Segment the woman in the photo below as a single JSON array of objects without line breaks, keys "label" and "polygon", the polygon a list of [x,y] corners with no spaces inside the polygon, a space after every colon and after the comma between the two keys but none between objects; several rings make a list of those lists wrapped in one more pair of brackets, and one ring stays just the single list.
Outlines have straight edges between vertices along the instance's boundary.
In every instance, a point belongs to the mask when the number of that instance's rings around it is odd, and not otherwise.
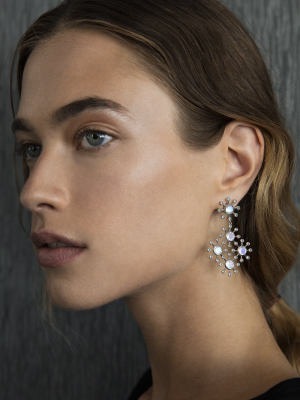
[{"label": "woman", "polygon": [[21,204],[31,212],[31,236],[39,264],[43,270],[49,302],[63,308],[80,310],[94,308],[123,297],[140,326],[146,341],[151,367],[130,398],[142,400],[208,399],[212,400],[295,399],[300,397],[299,318],[277,293],[277,286],[296,261],[300,237],[299,216],[290,198],[290,183],[294,160],[294,149],[279,112],[267,69],[254,42],[236,17],[216,0],[125,0],[67,0],[39,17],[22,36],[15,53],[19,55],[17,70],[20,105],[12,126],[16,136],[16,153],[23,156],[25,184],[20,194]]}]

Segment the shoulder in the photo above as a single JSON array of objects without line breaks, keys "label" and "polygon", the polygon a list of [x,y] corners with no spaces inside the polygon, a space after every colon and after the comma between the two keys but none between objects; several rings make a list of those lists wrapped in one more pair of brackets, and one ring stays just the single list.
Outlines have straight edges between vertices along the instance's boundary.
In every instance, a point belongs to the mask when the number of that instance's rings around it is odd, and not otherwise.
[{"label": "shoulder", "polygon": [[146,400],[147,397],[145,397],[145,393],[152,385],[152,375],[151,368],[145,371],[145,372],[139,380],[136,385],[132,391],[130,396],[129,396],[128,400],[143,400],[142,394]]},{"label": "shoulder", "polygon": [[300,400],[300,377],[294,377],[280,382],[274,386],[264,393],[254,398],[250,399],[251,400]]}]

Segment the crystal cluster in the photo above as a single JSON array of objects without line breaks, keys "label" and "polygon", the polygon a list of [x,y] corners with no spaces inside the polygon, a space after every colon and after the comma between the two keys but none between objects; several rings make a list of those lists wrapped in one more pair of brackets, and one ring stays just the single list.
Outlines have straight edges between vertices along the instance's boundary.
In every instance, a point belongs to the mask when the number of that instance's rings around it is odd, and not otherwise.
[{"label": "crystal cluster", "polygon": [[[228,215],[229,226],[228,230],[223,226],[223,233],[218,237],[215,244],[212,240],[210,243],[212,247],[206,250],[213,253],[209,257],[211,260],[214,256],[220,267],[224,267],[221,273],[226,273],[226,269],[229,270],[228,276],[232,275],[231,271],[237,274],[238,270],[234,267],[239,267],[240,263],[244,262],[244,256],[247,260],[251,258],[247,253],[253,251],[249,248],[250,244],[248,241],[244,246],[244,239],[241,239],[241,236],[236,234],[239,228],[232,229],[232,214],[237,218],[238,214],[235,210],[240,210],[240,206],[233,206],[238,200],[234,200],[230,204],[230,198],[226,198],[226,203],[220,201],[220,205],[224,207],[217,210],[219,211],[223,220]],[[236,255],[231,254],[236,252]]]}]

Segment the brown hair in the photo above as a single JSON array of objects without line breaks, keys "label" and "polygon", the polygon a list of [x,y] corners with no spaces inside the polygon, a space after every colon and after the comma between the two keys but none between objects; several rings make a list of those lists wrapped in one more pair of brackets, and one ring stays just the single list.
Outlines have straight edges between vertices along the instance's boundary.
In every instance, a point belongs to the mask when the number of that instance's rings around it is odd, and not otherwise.
[{"label": "brown hair", "polygon": [[[254,41],[236,16],[216,0],[142,0],[65,0],[56,7],[43,14],[30,26],[21,38],[15,51],[11,73],[11,102],[14,115],[12,93],[13,69],[15,58],[19,54],[17,69],[18,92],[21,96],[23,72],[27,59],[38,44],[50,39],[57,33],[67,29],[94,28],[121,40],[135,50],[143,66],[156,78],[158,82],[169,90],[179,107],[178,130],[185,145],[193,150],[210,148],[220,142],[225,127],[229,122],[237,119],[257,126],[263,134],[265,142],[265,151],[263,165],[251,188],[240,202],[241,209],[238,225],[240,234],[249,240],[253,249],[251,260],[243,264],[242,270],[251,281],[259,299],[266,319],[280,348],[300,374],[300,318],[282,298],[269,309],[280,282],[297,260],[300,237],[300,217],[290,197],[290,185],[294,164],[294,148],[279,111],[267,68]],[[29,171],[23,160],[24,180],[28,179]]]}]

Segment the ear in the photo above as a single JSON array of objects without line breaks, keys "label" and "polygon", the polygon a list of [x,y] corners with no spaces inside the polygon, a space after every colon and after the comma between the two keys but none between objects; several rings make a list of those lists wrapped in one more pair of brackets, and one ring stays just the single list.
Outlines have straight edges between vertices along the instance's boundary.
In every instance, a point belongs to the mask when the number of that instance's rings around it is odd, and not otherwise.
[{"label": "ear", "polygon": [[229,196],[238,200],[244,197],[254,181],[262,165],[264,154],[264,138],[259,128],[253,125],[240,121],[235,120],[226,125],[221,142],[221,149],[225,162],[226,170],[221,181],[221,186],[225,197]]}]

